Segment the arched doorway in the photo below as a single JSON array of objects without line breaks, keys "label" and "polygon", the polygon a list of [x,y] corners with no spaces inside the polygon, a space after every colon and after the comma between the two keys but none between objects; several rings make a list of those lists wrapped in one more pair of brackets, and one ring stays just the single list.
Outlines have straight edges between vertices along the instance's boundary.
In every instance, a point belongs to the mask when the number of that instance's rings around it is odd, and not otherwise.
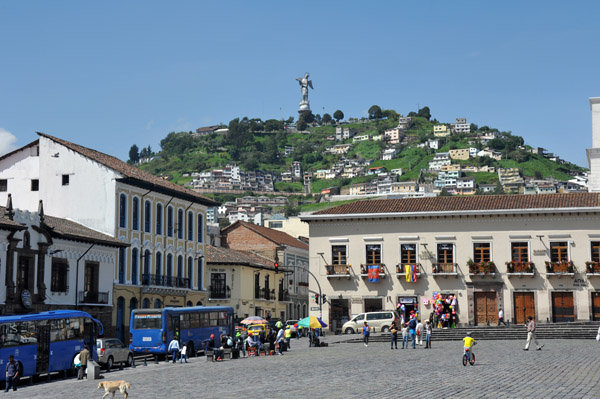
[{"label": "arched doorway", "polygon": [[125,304],[125,300],[123,297],[119,297],[117,301],[117,308],[116,331],[116,337],[122,341],[123,343],[124,331],[124,322]]},{"label": "arched doorway", "polygon": [[142,308],[146,309],[150,308],[150,300],[148,298],[144,298]]},{"label": "arched doorway", "polygon": [[161,303],[160,299],[156,299],[154,303],[154,308],[160,309],[162,306],[161,307]]},{"label": "arched doorway", "polygon": [[131,330],[131,323],[130,325],[131,316],[131,312],[133,312],[133,310],[137,309],[138,305],[138,301],[137,298],[134,297],[130,299],[129,308],[130,308],[130,312],[127,320],[128,322],[129,327]]}]

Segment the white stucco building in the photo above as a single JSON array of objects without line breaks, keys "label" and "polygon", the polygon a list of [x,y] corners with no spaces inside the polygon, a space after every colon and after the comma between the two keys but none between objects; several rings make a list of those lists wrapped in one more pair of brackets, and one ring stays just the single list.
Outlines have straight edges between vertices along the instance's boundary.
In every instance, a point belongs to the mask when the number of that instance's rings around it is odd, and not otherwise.
[{"label": "white stucco building", "polygon": [[588,177],[588,190],[591,192],[600,192],[600,97],[589,98],[592,115],[592,148],[586,150],[590,169],[590,173]]}]

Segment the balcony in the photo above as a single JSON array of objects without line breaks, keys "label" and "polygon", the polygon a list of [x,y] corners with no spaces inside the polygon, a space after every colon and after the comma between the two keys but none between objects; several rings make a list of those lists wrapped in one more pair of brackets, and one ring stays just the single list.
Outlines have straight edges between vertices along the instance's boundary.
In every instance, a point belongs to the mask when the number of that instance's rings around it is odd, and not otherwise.
[{"label": "balcony", "polygon": [[507,272],[508,277],[517,276],[521,278],[524,276],[528,276],[533,277],[535,274],[535,266],[533,262],[515,261],[506,262]]},{"label": "balcony", "polygon": [[264,300],[271,301],[275,300],[275,289],[259,288],[255,288],[255,299],[260,300]]},{"label": "balcony", "polygon": [[[422,267],[420,263],[412,264],[400,264],[400,263],[396,265],[396,276],[400,279],[405,278],[407,282],[416,282],[421,276],[421,269]],[[409,268],[407,272],[407,267]]]},{"label": "balcony", "polygon": [[555,276],[560,277],[564,275],[569,276],[573,276],[577,270],[572,261],[557,261],[559,262],[546,261],[546,271],[548,276]]},{"label": "balcony", "polygon": [[432,266],[433,277],[442,276],[446,277],[449,276],[453,276],[458,277],[458,265],[455,263],[433,263]]},{"label": "balcony", "polygon": [[600,262],[596,261],[587,261],[586,264],[586,272],[587,276],[600,276]]},{"label": "balcony", "polygon": [[209,301],[212,300],[229,300],[231,297],[231,290],[229,286],[223,287],[217,287],[209,286],[208,289],[209,297]]},{"label": "balcony", "polygon": [[79,291],[79,302],[89,304],[102,304],[104,305],[108,304],[109,296],[109,292],[105,292],[83,291]]},{"label": "balcony", "polygon": [[328,278],[336,277],[337,278],[346,277],[344,278],[350,279],[351,274],[350,276],[351,265],[339,264],[335,265],[326,265],[327,277]]},{"label": "balcony", "polygon": [[190,278],[185,278],[169,276],[154,274],[142,274],[142,285],[151,286],[169,287],[178,288],[190,288]]},{"label": "balcony", "polygon": [[279,302],[289,302],[291,301],[289,293],[289,291],[287,290],[280,289],[278,294],[278,298]]},{"label": "balcony", "polygon": [[360,276],[364,278],[364,277],[368,277],[368,273],[370,265],[371,266],[378,266],[379,270],[379,278],[383,279],[386,277],[385,270],[385,264],[361,264],[360,267]]},{"label": "balcony", "polygon": [[476,262],[469,260],[467,264],[469,271],[469,276],[495,276],[496,272],[496,268],[495,263],[491,261],[483,262]]}]

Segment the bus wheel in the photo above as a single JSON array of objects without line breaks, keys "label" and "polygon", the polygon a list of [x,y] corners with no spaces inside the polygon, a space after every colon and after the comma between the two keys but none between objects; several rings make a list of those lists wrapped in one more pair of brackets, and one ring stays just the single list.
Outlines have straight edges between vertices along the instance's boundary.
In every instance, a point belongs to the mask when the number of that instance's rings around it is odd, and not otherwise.
[{"label": "bus wheel", "polygon": [[187,345],[187,352],[188,357],[196,357],[196,354],[193,341],[189,341]]}]

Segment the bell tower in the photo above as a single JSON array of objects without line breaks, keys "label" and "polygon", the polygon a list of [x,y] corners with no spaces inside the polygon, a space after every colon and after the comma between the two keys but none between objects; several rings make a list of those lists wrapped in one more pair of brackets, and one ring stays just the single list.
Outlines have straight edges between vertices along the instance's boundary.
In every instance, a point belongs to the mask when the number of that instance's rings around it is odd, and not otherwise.
[{"label": "bell tower", "polygon": [[592,111],[592,148],[586,150],[590,171],[588,178],[588,192],[600,192],[600,97],[594,97],[589,99],[591,111]]}]

